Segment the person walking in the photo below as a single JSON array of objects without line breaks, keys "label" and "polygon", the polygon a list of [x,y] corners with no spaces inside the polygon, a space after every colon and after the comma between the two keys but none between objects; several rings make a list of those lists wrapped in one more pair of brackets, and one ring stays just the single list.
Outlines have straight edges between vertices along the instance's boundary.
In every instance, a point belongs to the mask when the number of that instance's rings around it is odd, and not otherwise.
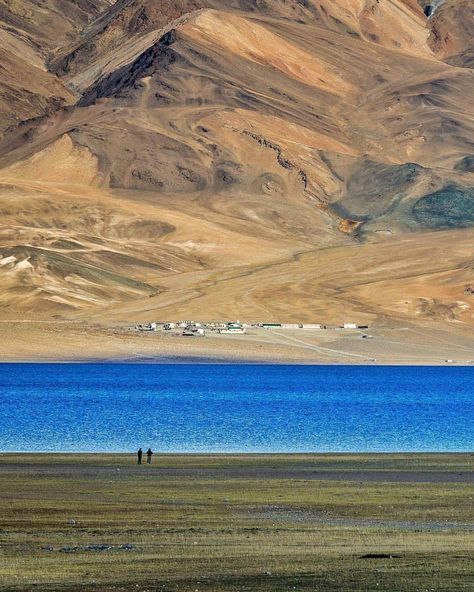
[{"label": "person walking", "polygon": [[151,464],[151,461],[153,453],[151,449],[152,448],[148,448],[147,452],[146,450],[147,460],[147,464]]},{"label": "person walking", "polygon": [[143,452],[141,448],[139,448],[137,452],[137,464],[140,465],[142,464],[142,456]]}]

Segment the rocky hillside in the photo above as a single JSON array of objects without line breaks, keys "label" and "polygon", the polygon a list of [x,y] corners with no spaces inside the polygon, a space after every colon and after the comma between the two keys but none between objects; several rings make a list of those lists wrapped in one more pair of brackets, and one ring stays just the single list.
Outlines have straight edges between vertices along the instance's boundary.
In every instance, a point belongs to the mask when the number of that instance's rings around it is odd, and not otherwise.
[{"label": "rocky hillside", "polygon": [[69,46],[78,40],[85,26],[112,3],[108,0],[46,0],[42,3],[31,0],[1,0],[0,6],[0,136],[5,127],[18,124],[22,120],[52,112],[67,104],[74,104],[77,98],[49,69],[49,61],[58,47]]},{"label": "rocky hillside", "polygon": [[[7,3],[1,13],[4,28],[0,104],[6,125],[0,148],[0,202],[3,214],[0,235],[1,310],[7,318],[17,314],[137,318],[181,316],[260,318],[340,320],[343,314],[362,320],[390,317],[472,324],[474,192],[474,127],[470,97],[474,95],[472,4],[468,1],[420,2],[413,0],[178,0],[120,0],[115,3],[62,1],[44,5]],[[23,55],[17,72],[10,55]]]}]

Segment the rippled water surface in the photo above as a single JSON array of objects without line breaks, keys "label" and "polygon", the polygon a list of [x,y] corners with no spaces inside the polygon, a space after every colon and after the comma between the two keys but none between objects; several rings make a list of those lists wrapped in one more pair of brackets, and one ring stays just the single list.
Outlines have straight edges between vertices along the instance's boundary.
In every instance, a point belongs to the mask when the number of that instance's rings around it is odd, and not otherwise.
[{"label": "rippled water surface", "polygon": [[0,451],[126,451],[150,446],[158,451],[429,451],[474,451],[474,367],[444,367],[439,368],[335,366],[207,365],[44,364],[2,364],[0,368]]}]

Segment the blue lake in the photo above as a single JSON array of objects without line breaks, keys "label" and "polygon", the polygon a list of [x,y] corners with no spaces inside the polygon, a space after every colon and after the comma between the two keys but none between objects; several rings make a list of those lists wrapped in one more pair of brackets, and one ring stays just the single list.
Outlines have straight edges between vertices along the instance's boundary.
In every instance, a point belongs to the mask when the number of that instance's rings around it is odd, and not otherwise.
[{"label": "blue lake", "polygon": [[100,364],[0,364],[0,451],[130,451],[142,446],[165,452],[247,452],[412,451],[474,451],[474,367],[393,367],[188,364],[176,365]]}]

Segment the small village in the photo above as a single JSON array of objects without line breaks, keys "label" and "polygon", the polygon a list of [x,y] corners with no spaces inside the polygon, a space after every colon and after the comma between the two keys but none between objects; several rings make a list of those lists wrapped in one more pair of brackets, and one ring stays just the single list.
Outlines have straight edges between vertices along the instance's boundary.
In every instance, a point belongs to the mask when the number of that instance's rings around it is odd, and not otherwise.
[{"label": "small village", "polygon": [[[185,337],[205,337],[208,332],[215,334],[245,334],[249,329],[276,330],[313,330],[317,331],[340,330],[366,330],[370,326],[349,322],[336,326],[330,326],[318,323],[280,323],[274,322],[246,323],[238,321],[216,322],[200,322],[189,320],[182,320],[174,322],[157,322],[153,321],[145,324],[137,324],[133,329],[140,332],[152,332],[161,331],[166,332],[172,335],[179,335]],[[364,337],[371,337],[365,334]]]}]

